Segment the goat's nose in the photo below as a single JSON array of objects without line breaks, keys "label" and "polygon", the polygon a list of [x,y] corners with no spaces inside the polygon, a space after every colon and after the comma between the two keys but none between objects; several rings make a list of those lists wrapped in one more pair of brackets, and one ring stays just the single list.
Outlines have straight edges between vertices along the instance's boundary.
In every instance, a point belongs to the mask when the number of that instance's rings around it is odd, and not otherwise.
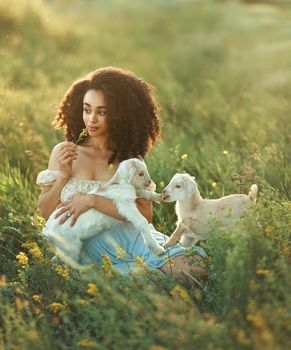
[{"label": "goat's nose", "polygon": [[170,197],[166,192],[164,189],[162,192],[162,200],[166,200]]}]

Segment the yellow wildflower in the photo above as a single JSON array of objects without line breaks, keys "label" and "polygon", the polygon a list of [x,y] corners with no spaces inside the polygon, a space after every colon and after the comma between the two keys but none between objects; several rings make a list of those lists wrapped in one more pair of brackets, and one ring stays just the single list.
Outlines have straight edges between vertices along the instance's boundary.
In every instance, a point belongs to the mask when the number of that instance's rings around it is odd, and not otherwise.
[{"label": "yellow wildflower", "polygon": [[99,289],[97,285],[93,283],[88,283],[88,287],[87,292],[88,294],[94,296],[98,295],[99,291]]},{"label": "yellow wildflower", "polygon": [[235,330],[235,336],[238,342],[242,344],[243,345],[247,346],[250,345],[250,341],[247,337],[244,331],[240,329],[236,329],[238,330]]},{"label": "yellow wildflower", "polygon": [[258,274],[256,275],[267,276],[272,272],[270,270],[262,269],[257,269],[256,273]]},{"label": "yellow wildflower", "polygon": [[265,230],[265,232],[267,235],[271,235],[273,231],[273,230],[272,226],[268,225]]},{"label": "yellow wildflower", "polygon": [[165,185],[164,181],[160,181],[160,187],[163,188],[165,187]]},{"label": "yellow wildflower", "polygon": [[185,160],[184,161],[188,159],[188,154],[184,154],[181,156],[181,160]]},{"label": "yellow wildflower", "polygon": [[5,275],[2,275],[0,279],[0,288],[5,287],[7,283],[6,284],[6,279]]},{"label": "yellow wildflower", "polygon": [[217,185],[217,183],[213,181],[211,185],[214,189]]},{"label": "yellow wildflower", "polygon": [[82,298],[78,299],[77,303],[80,305],[84,305],[88,304],[88,301],[84,299],[80,299]]},{"label": "yellow wildflower", "polygon": [[226,150],[222,150],[224,151],[222,152],[224,155],[228,155],[230,153]]},{"label": "yellow wildflower", "polygon": [[29,303],[29,301],[24,299],[21,299],[17,297],[15,299],[15,304],[18,310],[19,308],[20,310],[24,308],[28,307]]},{"label": "yellow wildflower", "polygon": [[38,295],[33,295],[32,298],[33,300],[40,303],[42,300],[42,296]]},{"label": "yellow wildflower", "polygon": [[171,291],[171,294],[175,297],[181,298],[185,300],[185,301],[189,301],[190,299],[190,297],[187,290],[181,286],[180,285],[176,285]]},{"label": "yellow wildflower", "polygon": [[64,277],[65,279],[69,277],[69,270],[67,266],[63,267],[62,265],[57,265],[55,268],[55,269],[58,274],[59,275]]},{"label": "yellow wildflower", "polygon": [[283,254],[288,257],[289,256],[291,256],[290,248],[289,248],[287,244],[283,244],[282,249]]},{"label": "yellow wildflower", "polygon": [[21,246],[28,248],[28,250],[32,257],[39,260],[43,258],[43,255],[39,247],[36,243],[32,242],[30,243],[25,243]]},{"label": "yellow wildflower", "polygon": [[263,317],[261,315],[257,314],[248,314],[247,316],[247,320],[252,323],[254,327],[259,328],[263,328],[265,323]]},{"label": "yellow wildflower", "polygon": [[167,348],[163,347],[165,346],[157,345],[151,345],[148,350],[167,350]]},{"label": "yellow wildflower", "polygon": [[97,343],[92,341],[88,339],[81,339],[81,340],[77,342],[77,346],[83,347],[87,347],[91,348],[94,347],[92,348],[97,348]]},{"label": "yellow wildflower", "polygon": [[114,243],[114,246],[116,250],[118,255],[117,254],[117,259],[121,259],[121,260],[125,259],[126,253],[127,252],[116,243]]},{"label": "yellow wildflower", "polygon": [[28,262],[29,260],[27,256],[24,252],[20,252],[16,257],[18,261],[18,262],[24,270],[28,265]]},{"label": "yellow wildflower", "polygon": [[174,263],[174,260],[167,255],[162,258],[167,262],[165,263],[168,263],[171,267]]},{"label": "yellow wildflower", "polygon": [[105,255],[103,255],[102,258],[103,263],[102,268],[109,276],[113,277],[112,266],[113,265],[111,260],[109,256]]},{"label": "yellow wildflower", "polygon": [[52,304],[48,305],[48,306],[54,314],[60,313],[61,312],[65,310],[65,305],[61,303],[57,302],[53,302]]},{"label": "yellow wildflower", "polygon": [[148,266],[147,265],[145,261],[144,262],[144,257],[141,257],[137,256],[136,258],[136,262],[139,266],[144,267]]}]

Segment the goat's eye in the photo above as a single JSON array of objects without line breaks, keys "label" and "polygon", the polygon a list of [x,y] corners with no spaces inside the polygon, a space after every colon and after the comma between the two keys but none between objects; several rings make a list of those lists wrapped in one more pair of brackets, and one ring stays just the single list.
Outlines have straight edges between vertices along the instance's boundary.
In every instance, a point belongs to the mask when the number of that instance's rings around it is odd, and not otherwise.
[{"label": "goat's eye", "polygon": [[144,174],[145,173],[141,172],[139,174],[140,177],[144,176]]},{"label": "goat's eye", "polygon": [[178,188],[181,188],[181,185],[177,185],[174,187]]}]

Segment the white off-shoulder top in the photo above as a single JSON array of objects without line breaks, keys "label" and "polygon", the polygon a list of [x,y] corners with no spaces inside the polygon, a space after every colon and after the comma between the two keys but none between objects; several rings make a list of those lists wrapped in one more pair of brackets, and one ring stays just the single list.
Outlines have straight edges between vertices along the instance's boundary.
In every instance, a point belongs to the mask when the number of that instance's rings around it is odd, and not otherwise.
[{"label": "white off-shoulder top", "polygon": [[[108,181],[106,180],[94,180],[82,179],[71,177],[68,181],[63,188],[61,192],[61,201],[64,201],[70,196],[77,193],[87,193],[92,190],[96,190]],[[51,170],[47,169],[40,172],[37,177],[36,182],[39,186],[52,185],[54,183],[60,174],[60,170]]]}]

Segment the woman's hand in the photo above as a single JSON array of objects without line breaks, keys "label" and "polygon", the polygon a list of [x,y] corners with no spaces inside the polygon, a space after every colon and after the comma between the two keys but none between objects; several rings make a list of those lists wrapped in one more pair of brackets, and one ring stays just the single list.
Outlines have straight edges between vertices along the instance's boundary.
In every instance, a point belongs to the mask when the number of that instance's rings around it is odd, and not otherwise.
[{"label": "woman's hand", "polygon": [[62,176],[68,178],[72,176],[72,163],[77,157],[77,145],[71,142],[65,142],[60,149],[57,154],[57,158]]},{"label": "woman's hand", "polygon": [[61,208],[60,209],[54,218],[58,217],[64,213],[66,213],[66,214],[61,220],[59,224],[63,224],[69,217],[73,216],[72,222],[71,222],[70,226],[73,227],[81,213],[82,213],[92,208],[92,195],[88,194],[79,193],[69,197],[66,201],[61,203],[57,208]]}]

